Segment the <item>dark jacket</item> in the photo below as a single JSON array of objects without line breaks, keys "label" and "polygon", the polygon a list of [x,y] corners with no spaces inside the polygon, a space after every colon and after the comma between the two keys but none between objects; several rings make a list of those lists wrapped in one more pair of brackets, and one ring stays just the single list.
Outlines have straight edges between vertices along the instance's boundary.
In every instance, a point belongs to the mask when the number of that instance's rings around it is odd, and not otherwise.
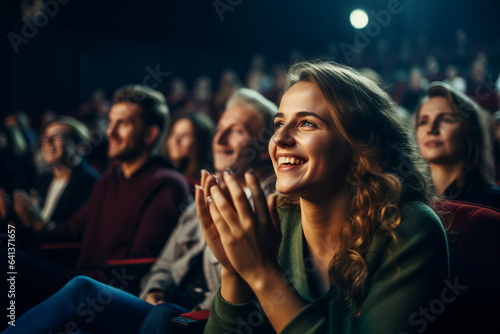
[{"label": "dark jacket", "polygon": [[[53,212],[51,219],[56,225],[60,223],[68,220],[84,205],[91,194],[94,184],[99,178],[99,173],[84,160],[80,165],[73,169],[70,179],[57,204]],[[36,187],[42,199],[42,203],[40,203],[40,207],[43,207],[43,202],[46,197],[50,184],[53,179],[53,173],[47,173],[42,175],[41,175],[37,181]]]},{"label": "dark jacket", "polygon": [[444,194],[444,197],[455,200],[479,204],[490,207],[500,210],[500,187],[492,184],[484,183],[478,183],[474,185],[470,191],[464,192],[458,195],[458,190],[455,181],[447,188]]}]

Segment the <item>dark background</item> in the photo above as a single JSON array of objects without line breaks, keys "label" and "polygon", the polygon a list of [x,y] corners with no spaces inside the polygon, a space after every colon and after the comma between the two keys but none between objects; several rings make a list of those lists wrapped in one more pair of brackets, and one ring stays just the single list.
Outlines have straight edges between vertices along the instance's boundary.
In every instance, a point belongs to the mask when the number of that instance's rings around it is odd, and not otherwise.
[{"label": "dark background", "polygon": [[[51,108],[59,113],[71,112],[87,99],[95,88],[102,87],[108,97],[120,86],[131,83],[142,83],[148,74],[147,67],[171,73],[161,84],[166,87],[172,78],[183,77],[190,85],[198,75],[207,74],[216,82],[221,72],[227,68],[233,69],[242,76],[249,67],[252,56],[256,53],[264,53],[269,64],[280,63],[287,67],[293,50],[299,50],[304,57],[331,56],[333,51],[336,61],[348,63],[337,47],[343,42],[354,46],[354,39],[358,31],[351,27],[348,16],[351,10],[358,7],[377,12],[387,8],[388,0],[313,0],[309,1],[287,0],[220,0],[233,8],[223,13],[223,21],[219,18],[212,0],[71,0],[66,4],[59,6],[59,11],[25,44],[20,44],[17,54],[8,38],[10,32],[21,36],[24,24],[20,1],[2,0],[0,7],[1,48],[0,89],[0,107],[2,111],[20,109],[33,116]],[[475,50],[484,51],[488,56],[490,69],[498,73],[500,59],[499,1],[415,0],[401,0],[402,12],[391,17],[391,22],[372,38],[364,52],[370,53],[380,39],[387,40],[391,52],[397,52],[402,40],[407,37],[414,44],[423,37],[429,45],[448,47],[452,51],[456,44],[455,33],[458,28],[464,29]]]}]

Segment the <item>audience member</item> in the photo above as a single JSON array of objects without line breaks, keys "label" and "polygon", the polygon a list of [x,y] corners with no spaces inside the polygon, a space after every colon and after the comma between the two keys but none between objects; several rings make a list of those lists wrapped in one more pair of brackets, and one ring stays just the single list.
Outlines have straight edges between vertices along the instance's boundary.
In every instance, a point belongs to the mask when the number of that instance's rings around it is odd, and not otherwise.
[{"label": "audience member", "polygon": [[464,29],[457,29],[455,33],[455,38],[456,44],[454,52],[453,62],[461,67],[465,67],[470,63],[471,59],[472,47],[470,43],[468,38],[467,33]]},{"label": "audience member", "polygon": [[277,64],[272,68],[273,76],[273,84],[266,93],[265,96],[278,105],[280,104],[282,96],[283,96],[286,79],[286,70],[284,66],[285,65]]},{"label": "audience member", "polygon": [[92,93],[90,99],[82,104],[79,108],[78,112],[78,116],[84,123],[89,124],[95,123],[98,120],[106,117],[110,109],[110,101],[107,101],[105,91],[101,88],[96,88]]},{"label": "audience member", "polygon": [[213,101],[213,94],[212,81],[209,76],[202,75],[196,79],[192,92],[191,96],[195,104],[195,109],[208,115],[208,116],[212,115]]},{"label": "audience member", "polygon": [[435,56],[434,55],[430,55],[426,57],[425,66],[425,78],[428,82],[432,82],[440,80],[442,80],[440,72],[440,66]]},{"label": "audience member", "polygon": [[497,98],[497,102],[500,108],[500,72],[497,77],[497,79],[495,83],[495,88],[498,100]]},{"label": "audience member", "polygon": [[467,95],[473,99],[476,103],[490,113],[494,113],[499,107],[498,101],[495,90],[494,83],[489,80],[486,65],[486,60],[480,57],[474,61],[471,68],[471,75],[468,83],[467,84]]},{"label": "audience member", "polygon": [[212,117],[216,122],[220,118],[221,114],[225,108],[228,99],[235,91],[241,87],[240,80],[236,72],[230,69],[224,70],[219,79],[218,85],[215,92],[214,97],[214,108]]},{"label": "audience member", "polygon": [[33,153],[34,149],[36,145],[36,132],[32,129],[30,120],[27,114],[21,111],[15,111],[6,117],[4,121],[5,125],[12,125],[16,126],[20,129],[23,136],[28,144],[29,153]]},{"label": "audience member", "polygon": [[200,112],[192,112],[179,115],[173,121],[165,143],[162,145],[160,154],[169,158],[172,163],[193,185],[199,183],[201,177],[200,173],[201,169],[211,170],[213,165],[213,160],[211,146],[215,126],[211,118],[205,114]]},{"label": "audience member", "polygon": [[[98,172],[88,165],[83,155],[86,147],[89,143],[89,134],[87,128],[80,122],[70,117],[60,116],[46,126],[40,139],[41,149],[45,161],[51,168],[51,172],[39,176],[34,188],[29,193],[21,189],[15,189],[12,202],[17,220],[29,228],[40,230],[49,224],[49,229],[69,219],[85,204],[91,193],[94,184],[99,177]],[[19,242],[24,242],[21,237]]]},{"label": "audience member", "polygon": [[500,110],[496,112],[495,112],[493,116],[494,128],[494,144],[493,146],[494,150],[495,178],[497,185],[500,185]]},{"label": "audience member", "polygon": [[19,282],[23,282],[25,286],[19,288],[16,301],[17,311],[21,314],[21,305],[31,307],[60,289],[70,278],[78,273],[83,273],[102,281],[106,279],[101,267],[107,259],[114,259],[157,256],[177,222],[180,214],[189,203],[190,194],[189,185],[185,178],[179,173],[164,159],[155,154],[168,120],[168,109],[162,94],[144,86],[126,86],[115,93],[109,117],[110,122],[107,133],[109,143],[108,157],[115,161],[95,185],[91,196],[85,205],[68,221],[52,229],[50,225],[33,226],[41,240],[73,240],[82,242],[82,247],[75,271],[64,268],[17,253],[16,258]]},{"label": "audience member", "polygon": [[[180,217],[178,225],[169,238],[162,252],[149,273],[143,280],[140,296],[144,301],[130,294],[84,277],[78,277],[69,282],[65,287],[17,320],[17,333],[44,333],[56,330],[63,330],[67,321],[74,321],[83,330],[95,333],[136,333],[147,314],[148,316],[141,331],[145,333],[167,333],[171,318],[190,309],[208,309],[212,298],[220,284],[220,265],[205,243],[194,203],[192,203]],[[269,137],[262,136],[262,132],[271,132],[272,119],[277,111],[277,107],[258,93],[247,89],[241,89],[231,96],[228,102],[226,111],[222,114],[213,143],[214,157],[217,174],[229,168],[235,170],[240,181],[244,185],[243,171],[249,168],[253,168],[268,195],[274,190],[274,179],[267,149],[267,141]],[[111,296],[111,302],[89,322],[85,322],[85,318],[79,317],[78,305],[97,294]],[[202,178],[207,179],[209,174],[205,171]],[[112,314],[119,315],[116,319]],[[6,333],[14,330],[10,328]]]},{"label": "audience member", "polygon": [[457,68],[453,65],[449,65],[446,70],[446,79],[443,81],[448,84],[453,88],[458,91],[462,93],[466,93],[467,89],[467,84],[466,80],[462,77],[458,76],[458,72]]},{"label": "audience member", "polygon": [[405,93],[403,99],[400,104],[407,110],[412,114],[413,114],[418,103],[421,98],[425,95],[425,91],[423,87],[427,85],[428,81],[424,78],[421,70],[417,67],[413,67],[410,71],[409,75],[407,88]]},{"label": "audience member", "polygon": [[11,157],[22,170],[22,172],[26,179],[25,178],[26,189],[33,187],[37,176],[37,171],[32,157],[33,149],[29,137],[30,137],[23,124],[14,113],[11,115],[7,115],[3,120],[4,132],[9,138],[10,143],[12,146]]},{"label": "audience member", "polygon": [[[285,196],[276,212],[274,200],[266,201],[253,172],[246,173],[245,178],[254,199],[254,209],[243,195],[244,191],[230,172],[223,174],[229,192],[226,196],[211,176],[196,190],[196,205],[206,241],[222,266],[220,287],[212,302],[209,320],[204,331],[208,333],[239,333],[243,329],[260,333],[326,332],[331,333],[399,333],[412,329],[411,315],[443,293],[443,279],[448,278],[448,262],[446,236],[439,218],[429,206],[433,193],[429,186],[430,177],[388,95],[373,82],[347,67],[325,63],[298,63],[290,69],[286,91],[275,119],[275,134],[270,141],[269,150],[277,178],[276,189]],[[401,176],[401,161],[405,161],[405,174]]]},{"label": "audience member", "polygon": [[428,88],[425,97],[418,108],[416,114],[416,133],[421,155],[428,160],[437,193],[447,198],[481,204],[500,209],[500,188],[494,185],[494,172],[492,150],[490,143],[490,132],[486,121],[487,115],[477,104],[468,97],[442,82],[434,82]]},{"label": "audience member", "polygon": [[24,151],[27,146],[26,142],[20,131],[17,127],[0,125],[0,186],[2,194],[0,198],[7,196],[11,196],[14,189],[22,189],[29,190],[32,186],[31,182],[32,174],[31,169],[25,165],[25,161],[22,157],[24,156]]},{"label": "audience member", "polygon": [[172,112],[172,116],[176,116],[184,111],[184,105],[188,96],[186,84],[184,80],[180,78],[176,78],[169,83],[169,88],[167,97],[167,101],[169,108]]},{"label": "audience member", "polygon": [[[41,151],[41,146],[37,145],[33,154],[33,160],[37,170],[37,173],[40,174],[51,173],[51,167],[46,164],[45,160]],[[40,133],[43,129],[57,117],[56,113],[52,110],[45,110],[40,116],[37,123],[37,132]]]},{"label": "audience member", "polygon": [[271,88],[272,81],[266,71],[266,60],[263,54],[255,54],[252,58],[250,69],[247,72],[245,78],[245,83],[247,88],[257,91],[262,94],[267,95],[268,90]]}]

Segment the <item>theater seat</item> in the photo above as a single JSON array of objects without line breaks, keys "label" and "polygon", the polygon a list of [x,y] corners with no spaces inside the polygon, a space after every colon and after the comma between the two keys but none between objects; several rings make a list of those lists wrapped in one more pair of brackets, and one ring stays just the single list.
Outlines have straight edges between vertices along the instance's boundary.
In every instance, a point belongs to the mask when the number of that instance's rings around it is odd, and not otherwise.
[{"label": "theater seat", "polygon": [[150,257],[146,258],[137,258],[125,259],[107,260],[103,266],[103,270],[108,280],[108,281],[115,280],[118,276],[122,277],[125,276],[129,278],[126,281],[126,286],[115,286],[135,295],[138,295],[140,291],[140,283],[142,279],[149,271],[156,258],[154,257]]},{"label": "theater seat", "polygon": [[440,333],[470,333],[489,332],[489,328],[500,328],[500,215],[500,211],[482,205],[456,201],[441,201],[437,203],[437,209],[444,213],[445,224],[448,228],[447,232],[450,252],[450,283],[460,285],[460,294],[453,303],[447,305],[445,313],[438,318],[436,327]]},{"label": "theater seat", "polygon": [[32,251],[35,255],[48,260],[57,264],[70,267],[74,267],[78,259],[81,250],[82,244],[79,242],[57,242],[55,243],[43,243],[36,249]]},{"label": "theater seat", "polygon": [[[147,258],[115,259],[106,261],[102,268],[107,278],[107,282],[116,282],[118,277],[127,277],[126,285],[114,284],[113,285],[137,296],[140,288],[140,281],[149,271],[156,258],[154,257]],[[66,242],[62,243],[42,243],[37,249],[33,251],[35,255],[57,264],[69,267],[73,267],[76,265],[81,249],[82,244],[78,242]]]}]

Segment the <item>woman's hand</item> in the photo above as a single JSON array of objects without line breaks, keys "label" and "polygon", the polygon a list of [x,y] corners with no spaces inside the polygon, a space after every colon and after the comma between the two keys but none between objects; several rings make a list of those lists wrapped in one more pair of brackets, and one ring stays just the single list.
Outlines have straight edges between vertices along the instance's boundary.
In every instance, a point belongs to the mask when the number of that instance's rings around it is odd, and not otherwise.
[{"label": "woman's hand", "polygon": [[229,172],[224,172],[224,180],[230,195],[229,199],[224,193],[220,186],[216,184],[210,185],[211,200],[208,204],[209,212],[217,231],[220,243],[232,267],[249,285],[259,284],[260,279],[264,279],[266,273],[278,269],[277,254],[281,240],[281,236],[275,204],[276,196],[271,196],[268,205],[265,195],[261,188],[257,177],[251,172],[245,173],[245,180],[252,194],[254,205],[253,209],[244,191],[233,174]]},{"label": "woman's hand", "polygon": [[[258,180],[252,172],[246,172],[245,181],[252,194],[254,210],[251,206],[244,191],[232,173],[224,173],[223,182],[221,177],[218,184],[212,176],[210,179],[202,177],[205,193],[199,187],[196,191],[198,215],[202,223],[205,239],[216,256],[223,266],[221,273],[221,295],[227,301],[238,304],[248,302],[251,296],[255,295],[261,304],[276,332],[279,332],[307,305],[283,278],[281,270],[278,265],[277,256],[281,240],[281,232],[276,207],[276,195],[270,196],[267,202]],[[280,298],[276,298],[276,292],[280,293]],[[205,195],[210,196],[208,202]]]},{"label": "woman's hand", "polygon": [[[210,187],[217,184],[217,179],[206,171],[202,169],[201,176],[201,185],[196,187],[195,192],[195,199],[197,214],[199,218],[203,233],[204,238],[212,252],[221,264],[226,273],[231,274],[237,274],[229,260],[222,245],[219,234],[210,214],[208,208],[207,200],[211,201],[210,192]],[[225,185],[221,184],[221,188],[225,189]]]}]

